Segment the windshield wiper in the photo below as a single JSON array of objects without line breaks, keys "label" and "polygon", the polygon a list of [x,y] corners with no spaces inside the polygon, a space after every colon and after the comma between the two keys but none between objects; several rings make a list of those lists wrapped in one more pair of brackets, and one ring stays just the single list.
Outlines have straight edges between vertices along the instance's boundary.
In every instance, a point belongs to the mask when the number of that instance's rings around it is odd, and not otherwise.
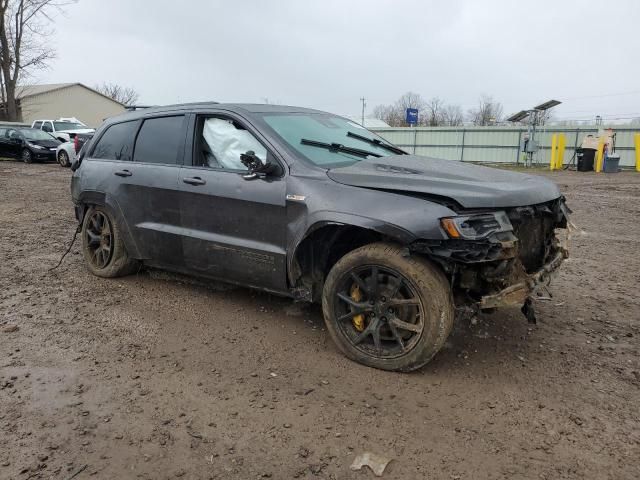
[{"label": "windshield wiper", "polygon": [[406,155],[407,153],[399,148],[389,144],[385,143],[378,139],[374,139],[363,136],[349,131],[347,134],[348,137],[352,137],[365,142],[387,150],[394,153],[401,155]]},{"label": "windshield wiper", "polygon": [[331,151],[337,152],[341,152],[363,157],[365,158],[371,156],[378,158],[382,156],[380,154],[352,147],[350,147],[337,143],[329,143],[321,142],[313,140],[305,139],[301,139],[301,144],[310,146],[314,146],[320,148],[324,148]]}]

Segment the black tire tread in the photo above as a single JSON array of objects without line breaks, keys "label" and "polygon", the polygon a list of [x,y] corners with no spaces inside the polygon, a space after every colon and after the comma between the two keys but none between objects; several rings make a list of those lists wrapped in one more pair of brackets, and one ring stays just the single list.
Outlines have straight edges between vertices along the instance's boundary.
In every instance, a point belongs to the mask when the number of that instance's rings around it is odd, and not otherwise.
[{"label": "black tire tread", "polygon": [[[128,275],[135,272],[139,266],[139,262],[130,258],[124,244],[121,232],[116,222],[105,208],[100,206],[93,206],[88,209],[83,220],[82,229],[82,251],[87,269],[94,275],[105,278],[113,278]],[[99,269],[92,265],[89,257],[89,253],[86,242],[85,229],[91,215],[96,210],[103,212],[109,218],[111,225],[114,244],[114,251],[110,262],[106,267]]]},{"label": "black tire tread", "polygon": [[[340,350],[350,359],[373,367],[387,370],[407,372],[421,368],[428,363],[443,346],[453,327],[454,317],[454,307],[451,290],[448,280],[440,268],[425,258],[408,254],[402,247],[389,243],[372,243],[364,246],[350,252],[341,258],[334,266],[326,278],[322,302],[323,314],[330,335]],[[437,322],[436,335],[432,338],[421,339],[414,349],[406,355],[397,359],[385,360],[369,357],[351,346],[337,329],[333,319],[332,291],[343,272],[356,265],[372,261],[395,268],[415,283],[422,299],[428,299],[440,312],[436,319],[430,319]],[[426,317],[427,308],[423,308]],[[425,327],[429,319],[425,318]]]}]

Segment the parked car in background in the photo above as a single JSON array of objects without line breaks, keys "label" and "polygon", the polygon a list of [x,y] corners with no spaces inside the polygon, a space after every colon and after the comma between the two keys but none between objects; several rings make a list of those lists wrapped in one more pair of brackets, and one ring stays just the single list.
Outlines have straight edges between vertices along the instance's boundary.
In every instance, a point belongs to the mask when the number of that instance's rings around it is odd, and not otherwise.
[{"label": "parked car in background", "polygon": [[532,297],[545,286],[568,254],[556,235],[556,229],[567,228],[569,210],[557,186],[547,178],[463,163],[411,155],[349,119],[314,110],[283,106],[203,103],[152,108],[119,115],[106,120],[72,167],[71,193],[81,231],[83,255],[89,272],[102,277],[114,277],[137,271],[141,264],[218,279],[321,304],[328,332],[342,352],[351,359],[379,369],[409,371],[425,365],[445,343],[457,315],[511,305],[520,307],[529,321],[534,321]]},{"label": "parked car in background", "polygon": [[86,124],[75,117],[61,117],[57,120],[60,121],[66,121],[75,123],[86,127],[89,128]]},{"label": "parked car in background", "polygon": [[75,134],[82,133],[94,133],[95,129],[87,127],[86,125],[81,122],[68,119],[60,119],[58,120],[35,120],[32,124],[32,128],[39,129],[49,133],[63,142],[67,142],[71,140]]},{"label": "parked car in background", "polygon": [[25,163],[52,161],[56,161],[56,150],[61,142],[49,134],[41,130],[30,128],[14,128],[0,127],[0,156],[8,158],[22,159]]},{"label": "parked car in background", "polygon": [[57,147],[56,156],[58,163],[63,167],[69,167],[75,160],[82,147],[93,137],[93,133],[78,133],[73,136],[71,141],[62,143]]}]

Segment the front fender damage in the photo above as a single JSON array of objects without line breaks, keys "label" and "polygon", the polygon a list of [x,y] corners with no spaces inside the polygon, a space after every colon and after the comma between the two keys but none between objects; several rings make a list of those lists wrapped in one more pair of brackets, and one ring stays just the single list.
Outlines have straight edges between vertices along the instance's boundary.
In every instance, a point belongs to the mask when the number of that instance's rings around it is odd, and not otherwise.
[{"label": "front fender damage", "polygon": [[535,323],[535,316],[532,303],[549,284],[553,275],[568,256],[568,243],[572,227],[568,217],[569,209],[563,204],[565,199],[561,198],[554,202],[528,207],[513,208],[507,211],[514,230],[501,232],[477,241],[455,240],[422,240],[413,243],[410,248],[413,253],[425,255],[440,264],[450,279],[456,305],[460,315],[474,316],[479,310],[487,311],[506,306],[522,306],[522,312],[530,322]]},{"label": "front fender damage", "polygon": [[505,288],[497,293],[483,296],[480,299],[477,303],[478,309],[486,309],[518,305],[523,305],[527,299],[536,294],[540,288],[548,285],[551,279],[552,274],[557,270],[568,255],[568,251],[562,247],[552,260],[543,266],[539,271],[528,275],[523,273],[520,281]]}]

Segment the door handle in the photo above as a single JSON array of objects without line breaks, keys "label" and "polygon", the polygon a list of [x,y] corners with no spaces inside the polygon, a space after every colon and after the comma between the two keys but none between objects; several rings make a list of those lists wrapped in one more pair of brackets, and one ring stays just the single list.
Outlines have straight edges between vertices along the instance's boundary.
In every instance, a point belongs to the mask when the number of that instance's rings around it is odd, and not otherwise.
[{"label": "door handle", "polygon": [[192,185],[196,186],[201,185],[205,185],[206,181],[199,177],[186,177],[188,178],[183,178],[183,182]]},{"label": "door handle", "polygon": [[114,172],[115,175],[122,177],[127,177],[132,176],[132,174],[129,170],[123,169],[125,170],[122,170]]}]

